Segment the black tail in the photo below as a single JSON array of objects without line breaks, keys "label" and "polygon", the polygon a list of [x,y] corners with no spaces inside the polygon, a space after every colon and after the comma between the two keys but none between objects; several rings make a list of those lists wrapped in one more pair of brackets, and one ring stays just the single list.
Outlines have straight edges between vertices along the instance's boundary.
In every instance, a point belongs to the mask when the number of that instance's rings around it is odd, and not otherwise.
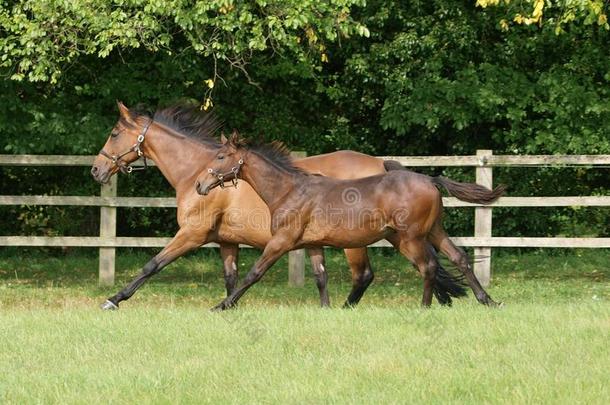
[{"label": "black tail", "polygon": [[442,176],[430,178],[435,185],[444,187],[451,195],[463,201],[480,204],[489,204],[495,201],[504,193],[506,186],[503,185],[496,187],[493,191],[483,186],[473,183],[463,183],[452,180]]},{"label": "black tail", "polygon": [[466,286],[463,275],[455,276],[450,273],[439,263],[436,272],[434,294],[440,304],[443,305],[451,306],[452,302],[452,298],[459,298],[467,296]]}]

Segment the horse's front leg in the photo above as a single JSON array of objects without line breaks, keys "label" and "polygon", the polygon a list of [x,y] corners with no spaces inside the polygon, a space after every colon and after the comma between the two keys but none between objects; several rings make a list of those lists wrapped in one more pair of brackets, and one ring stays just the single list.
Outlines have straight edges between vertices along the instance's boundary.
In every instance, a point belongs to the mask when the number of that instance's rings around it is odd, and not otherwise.
[{"label": "horse's front leg", "polygon": [[167,246],[144,266],[141,273],[130,283],[115,295],[109,298],[100,307],[104,310],[109,310],[118,309],[119,303],[130,298],[135,292],[139,288],[152,276],[179,257],[191,250],[196,248],[206,243],[207,235],[202,235],[188,228],[181,228]]},{"label": "horse's front leg", "polygon": [[239,246],[236,244],[230,244],[220,243],[220,253],[222,258],[223,264],[223,268],[225,283],[227,293],[227,297],[231,295],[235,288],[237,284],[238,278],[238,268],[237,264],[238,260]]},{"label": "horse's front leg", "polygon": [[307,250],[310,257],[311,262],[314,275],[316,280],[316,284],[318,288],[320,296],[320,303],[321,307],[329,307],[330,303],[329,296],[327,288],[328,277],[325,266],[324,248],[309,248]]},{"label": "horse's front leg", "polygon": [[256,262],[244,279],[240,286],[235,289],[232,294],[211,310],[215,311],[222,311],[234,307],[247,290],[261,279],[267,270],[285,253],[292,249],[294,245],[290,238],[274,236],[267,244],[261,256]]}]

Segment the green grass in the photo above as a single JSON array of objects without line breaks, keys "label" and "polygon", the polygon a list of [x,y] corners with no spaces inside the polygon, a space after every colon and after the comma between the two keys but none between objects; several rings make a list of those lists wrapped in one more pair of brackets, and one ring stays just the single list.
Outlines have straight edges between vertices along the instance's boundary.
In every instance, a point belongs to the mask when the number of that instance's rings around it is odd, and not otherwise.
[{"label": "green grass", "polygon": [[[489,293],[507,304],[501,309],[488,309],[477,304],[471,294],[450,308],[419,309],[421,282],[404,260],[378,251],[373,257],[377,278],[356,310],[339,310],[351,284],[344,258],[335,251],[328,256],[332,310],[317,309],[317,292],[309,274],[305,288],[287,288],[285,262],[278,264],[260,284],[250,289],[237,310],[215,315],[206,310],[224,296],[221,265],[217,252],[199,252],[176,262],[112,314],[99,311],[96,305],[118,289],[96,287],[97,258],[81,251],[58,257],[34,251],[0,249],[0,403],[170,403],[473,403],[606,403],[610,395],[608,372],[610,365],[610,250],[497,254],[494,258],[494,281]],[[118,251],[118,286],[128,281],[150,257],[146,252]],[[241,275],[257,256],[253,251],[241,255]]]}]

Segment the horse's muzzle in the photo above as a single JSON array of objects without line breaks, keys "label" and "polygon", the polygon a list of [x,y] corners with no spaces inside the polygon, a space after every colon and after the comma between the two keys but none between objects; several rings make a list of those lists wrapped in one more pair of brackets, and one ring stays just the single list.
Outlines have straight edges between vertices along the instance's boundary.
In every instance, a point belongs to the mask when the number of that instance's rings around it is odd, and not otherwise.
[{"label": "horse's muzzle", "polygon": [[196,184],[196,189],[198,193],[199,194],[204,196],[208,195],[210,191],[218,185],[218,182],[217,182],[210,184],[200,183],[202,182],[197,181]]},{"label": "horse's muzzle", "polygon": [[112,170],[100,170],[99,166],[94,165],[91,169],[91,174],[94,180],[101,184],[107,184],[112,174]]}]

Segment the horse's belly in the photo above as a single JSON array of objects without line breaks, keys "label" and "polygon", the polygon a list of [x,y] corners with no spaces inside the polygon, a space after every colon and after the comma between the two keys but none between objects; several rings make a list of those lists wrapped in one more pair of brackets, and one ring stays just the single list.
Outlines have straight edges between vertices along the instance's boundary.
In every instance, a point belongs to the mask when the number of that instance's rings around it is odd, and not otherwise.
[{"label": "horse's belly", "polygon": [[240,211],[229,212],[224,213],[218,229],[219,240],[224,242],[233,243],[239,243],[260,248],[263,248],[271,238],[269,212],[261,212],[252,211],[248,212]]},{"label": "horse's belly", "polygon": [[349,218],[345,217],[341,221],[333,222],[328,221],[324,222],[316,221],[306,228],[302,238],[305,244],[324,246],[332,246],[342,248],[350,248],[366,246],[385,238],[391,230],[388,228],[386,222],[377,220],[371,221],[365,219]]}]

